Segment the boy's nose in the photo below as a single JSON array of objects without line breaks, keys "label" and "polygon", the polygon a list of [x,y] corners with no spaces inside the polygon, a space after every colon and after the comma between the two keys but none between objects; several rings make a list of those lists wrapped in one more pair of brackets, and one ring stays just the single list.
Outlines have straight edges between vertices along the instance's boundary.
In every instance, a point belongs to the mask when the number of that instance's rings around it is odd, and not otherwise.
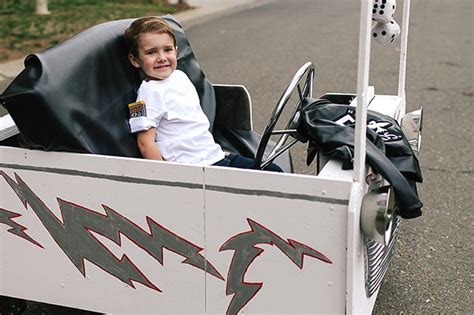
[{"label": "boy's nose", "polygon": [[165,54],[160,52],[159,54],[158,52],[158,59],[159,61],[163,61],[166,60]]}]

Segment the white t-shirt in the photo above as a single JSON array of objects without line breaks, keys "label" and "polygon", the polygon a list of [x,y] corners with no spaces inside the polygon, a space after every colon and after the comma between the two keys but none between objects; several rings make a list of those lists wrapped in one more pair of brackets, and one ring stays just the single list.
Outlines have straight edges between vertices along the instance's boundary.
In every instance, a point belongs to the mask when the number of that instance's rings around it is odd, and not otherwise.
[{"label": "white t-shirt", "polygon": [[209,122],[201,108],[198,94],[194,86],[185,73],[176,69],[166,80],[144,80],[138,90],[137,101],[144,101],[146,111],[134,115],[129,121],[132,133],[148,130],[152,127],[156,128],[156,142],[163,158],[168,161],[201,165],[210,165],[224,158],[225,155],[220,146],[216,144],[209,130]]}]

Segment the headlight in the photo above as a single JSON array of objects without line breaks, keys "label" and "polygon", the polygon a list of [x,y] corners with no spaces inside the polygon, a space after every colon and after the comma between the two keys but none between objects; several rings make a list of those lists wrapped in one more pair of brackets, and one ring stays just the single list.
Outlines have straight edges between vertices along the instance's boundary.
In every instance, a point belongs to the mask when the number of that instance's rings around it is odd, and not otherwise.
[{"label": "headlight", "polygon": [[369,192],[364,196],[362,200],[360,220],[360,226],[365,238],[373,240],[382,244],[387,245],[391,234],[392,222],[394,211],[394,201],[392,192],[390,186],[384,186]]}]

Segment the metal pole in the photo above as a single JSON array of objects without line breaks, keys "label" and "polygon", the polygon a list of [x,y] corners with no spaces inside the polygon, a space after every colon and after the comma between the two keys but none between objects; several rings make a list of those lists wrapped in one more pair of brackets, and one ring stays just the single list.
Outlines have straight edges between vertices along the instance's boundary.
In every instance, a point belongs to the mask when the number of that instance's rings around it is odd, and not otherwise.
[{"label": "metal pole", "polygon": [[361,7],[360,25],[359,40],[358,65],[357,94],[357,110],[356,115],[355,138],[354,142],[355,146],[354,173],[353,180],[360,183],[363,183],[365,179],[365,166],[366,144],[367,107],[369,101],[368,90],[370,58],[371,38],[371,22],[372,0],[361,0]]},{"label": "metal pole", "polygon": [[360,275],[357,271],[360,266],[356,266],[357,262],[357,258],[361,251],[361,239],[356,236],[360,235],[360,208],[364,192],[365,178],[365,170],[367,110],[367,106],[369,101],[368,90],[370,55],[371,25],[371,17],[373,2],[372,0],[361,0],[358,63],[357,92],[357,105],[355,135],[354,143],[355,147],[355,151],[353,181],[348,209],[347,226],[347,248],[346,271],[346,313],[349,314],[360,312],[358,301],[359,301],[360,292],[355,289],[356,283],[360,283]]},{"label": "metal pole", "polygon": [[403,101],[405,104],[406,69],[406,65],[408,38],[409,21],[410,9],[410,0],[404,0],[403,5],[403,11],[401,31],[400,54],[399,76],[398,89],[398,95]]},{"label": "metal pole", "polygon": [[346,271],[346,313],[351,314],[360,312],[359,306],[360,289],[355,290],[356,283],[359,284],[361,276],[357,271],[361,267],[356,265],[362,248],[360,235],[360,208],[364,192],[365,178],[365,170],[367,110],[367,106],[369,101],[368,90],[370,55],[371,23],[373,0],[361,0],[358,63],[357,92],[357,105],[355,135],[354,143],[355,147],[355,151],[353,181],[348,209],[347,226],[347,248]]}]

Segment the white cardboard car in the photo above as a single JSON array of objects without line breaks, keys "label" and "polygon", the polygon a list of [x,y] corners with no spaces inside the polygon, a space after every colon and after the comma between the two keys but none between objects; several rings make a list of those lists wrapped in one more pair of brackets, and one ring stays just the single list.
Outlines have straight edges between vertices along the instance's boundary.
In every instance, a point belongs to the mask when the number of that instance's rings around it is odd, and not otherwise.
[{"label": "white cardboard car", "polygon": [[[26,74],[21,75],[12,83],[30,110],[27,120],[16,119],[9,105],[12,87],[1,97],[10,114],[0,119],[0,295],[106,313],[350,313],[370,313],[393,254],[400,218],[393,210],[389,191],[375,193],[367,182],[365,125],[367,108],[386,114],[404,125],[404,130],[415,146],[419,145],[420,117],[405,116],[405,65],[410,0],[404,0],[402,24],[399,91],[398,95],[377,95],[368,84],[372,1],[362,1],[360,31],[357,94],[329,93],[326,98],[341,100],[356,107],[354,170],[342,170],[340,161],[320,157],[318,176],[291,174],[291,160],[283,154],[288,172],[280,174],[261,171],[177,164],[102,153],[65,152],[59,147],[34,147],[33,141],[41,142],[45,133],[52,142],[62,137],[53,124],[59,121],[45,121],[34,108],[39,105],[32,100],[23,81],[43,78],[52,91],[58,79],[47,75],[51,64],[62,68],[61,60],[48,60],[47,53],[30,57],[26,62]],[[228,124],[248,132],[252,129],[251,102],[244,86],[213,85],[217,99],[233,99],[224,111],[215,113],[215,126]],[[301,81],[304,85],[302,95],[311,96],[313,65],[309,62],[299,70],[283,95],[269,124],[277,115]],[[130,21],[117,21],[97,26],[92,31],[106,32],[110,29],[119,34]],[[88,30],[62,45],[61,49],[83,36],[78,42],[90,40]],[[69,110],[71,125],[88,118]],[[92,126],[83,133],[100,134],[101,130]],[[75,86],[89,86],[95,82],[78,80]],[[406,128],[411,122],[414,135],[409,136]],[[277,149],[286,148],[280,142]]]}]

